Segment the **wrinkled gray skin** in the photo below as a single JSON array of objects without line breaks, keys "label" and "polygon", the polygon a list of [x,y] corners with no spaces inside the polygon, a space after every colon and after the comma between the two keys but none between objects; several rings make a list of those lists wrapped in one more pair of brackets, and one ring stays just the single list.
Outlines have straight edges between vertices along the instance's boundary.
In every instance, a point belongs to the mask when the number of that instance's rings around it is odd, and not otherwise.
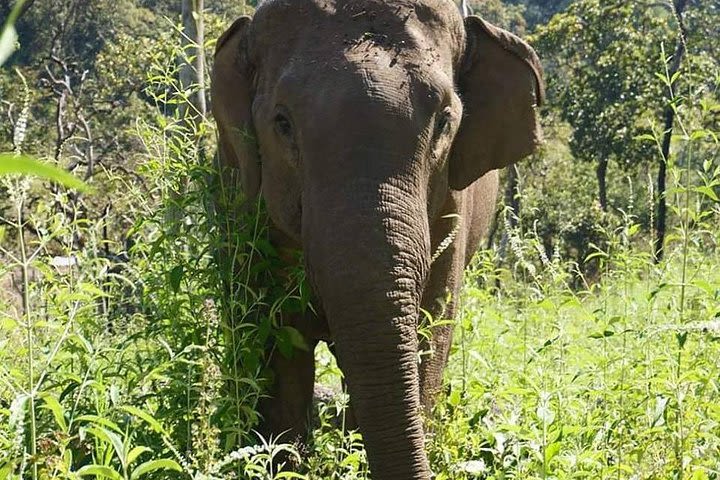
[{"label": "wrinkled gray skin", "polygon": [[[496,170],[531,154],[541,140],[535,110],[543,95],[539,62],[533,51],[519,39],[472,16],[464,21],[451,0],[268,0],[258,10],[254,18],[240,18],[218,41],[213,78],[213,108],[220,134],[219,158],[223,167],[236,170],[247,198],[263,195],[271,219],[273,242],[283,251],[302,249],[319,316],[292,319],[312,348],[321,340],[333,341],[375,479],[430,479],[420,411],[430,409],[441,384],[453,327],[435,328],[431,346],[419,346],[416,334],[421,306],[439,318],[453,318],[463,271],[489,225],[495,208],[498,180]],[[265,418],[264,433],[305,437],[313,389],[314,367],[312,352],[297,351],[290,360],[274,353],[272,360],[277,379],[261,410]],[[434,262],[430,260],[447,237],[454,240]],[[433,348],[433,354],[418,361],[418,348]]]}]

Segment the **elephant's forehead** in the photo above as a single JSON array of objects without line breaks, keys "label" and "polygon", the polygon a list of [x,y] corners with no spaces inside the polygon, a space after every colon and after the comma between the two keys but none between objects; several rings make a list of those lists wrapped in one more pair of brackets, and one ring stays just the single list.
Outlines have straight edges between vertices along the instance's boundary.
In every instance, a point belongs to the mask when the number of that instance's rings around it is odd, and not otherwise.
[{"label": "elephant's forehead", "polygon": [[436,106],[443,102],[454,89],[452,75],[441,68],[429,68],[425,65],[398,62],[393,53],[381,48],[374,47],[359,49],[349,49],[332,58],[318,58],[301,51],[294,57],[270,70],[265,70],[260,77],[258,92],[263,94],[263,102],[280,103],[292,107],[298,107],[312,110],[329,104],[342,105],[354,105],[356,115],[361,108],[380,108],[383,113],[399,118],[410,118],[420,111],[433,111]]},{"label": "elephant's forehead", "polygon": [[343,56],[381,50],[388,52],[388,64],[404,66],[411,64],[420,65],[424,63],[451,70],[460,58],[464,44],[464,30],[460,16],[452,0],[269,0],[258,11],[253,22],[251,40],[251,55],[256,62],[282,63],[303,54],[313,61],[327,61],[338,60]]},{"label": "elephant's forehead", "polygon": [[387,52],[380,50],[366,58],[354,58],[351,54],[347,60],[352,72],[361,83],[358,89],[370,98],[378,101],[386,107],[394,110],[399,114],[406,114],[411,112],[412,106],[410,101],[412,85],[417,83],[418,79],[412,78],[410,71],[403,68],[388,66],[393,60]]}]

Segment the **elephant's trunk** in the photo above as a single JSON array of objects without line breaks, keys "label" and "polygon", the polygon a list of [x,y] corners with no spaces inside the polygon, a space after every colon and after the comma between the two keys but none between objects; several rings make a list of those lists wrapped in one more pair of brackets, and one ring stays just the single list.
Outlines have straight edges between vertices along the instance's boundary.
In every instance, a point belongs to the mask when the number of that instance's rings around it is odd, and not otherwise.
[{"label": "elephant's trunk", "polygon": [[335,190],[334,185],[306,190],[305,206],[315,205],[321,208],[304,208],[303,233],[309,276],[321,300],[337,350],[340,364],[345,376],[361,432],[365,438],[373,479],[428,479],[430,474],[424,450],[424,434],[421,420],[417,360],[417,321],[422,288],[428,268],[429,232],[424,194],[410,175],[375,181],[353,174],[354,179]]}]

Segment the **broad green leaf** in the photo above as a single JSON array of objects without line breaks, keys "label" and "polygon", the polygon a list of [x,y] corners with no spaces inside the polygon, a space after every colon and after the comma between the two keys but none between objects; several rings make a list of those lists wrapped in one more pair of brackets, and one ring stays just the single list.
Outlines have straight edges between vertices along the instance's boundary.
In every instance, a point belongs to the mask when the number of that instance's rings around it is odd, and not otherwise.
[{"label": "broad green leaf", "polygon": [[62,458],[65,465],[73,465],[73,457],[74,459],[73,450],[69,448],[63,453]]},{"label": "broad green leaf", "polygon": [[164,430],[161,424],[156,420],[152,416],[146,412],[134,406],[124,405],[126,406],[120,406],[119,409],[139,418],[147,423],[155,432],[162,433]]},{"label": "broad green leaf", "polygon": [[178,293],[180,289],[181,284],[184,274],[184,265],[178,265],[172,269],[169,273],[169,282],[173,292]]},{"label": "broad green leaf", "polygon": [[[75,333],[68,336],[68,341],[72,342],[82,348],[88,353],[93,353],[94,349],[92,343],[79,333]],[[78,378],[78,383],[81,383],[79,379]]]},{"label": "broad green leaf", "polygon": [[86,414],[76,417],[75,421],[84,422],[88,422],[97,425],[101,425],[112,429],[119,433],[122,433],[122,429],[114,422],[106,418],[95,415]]},{"label": "broad green leaf", "polygon": [[291,345],[295,348],[305,351],[309,351],[309,348],[302,334],[296,329],[289,326],[285,326],[281,329],[286,332]]},{"label": "broad green leaf", "polygon": [[14,52],[18,37],[14,26],[10,25],[3,29],[3,30],[0,34],[0,66],[2,66],[12,54]]},{"label": "broad green leaf", "polygon": [[92,296],[98,298],[105,297],[109,297],[110,295],[95,285],[91,283],[87,282],[82,282],[77,285],[79,290]]},{"label": "broad green leaf", "polygon": [[604,252],[600,251],[598,251],[588,255],[585,259],[585,262],[589,262],[591,260],[595,258],[609,258],[608,254]]},{"label": "broad green leaf", "polygon": [[652,427],[665,425],[665,414],[669,399],[669,397],[657,396],[655,400],[655,404]]},{"label": "broad green leaf", "polygon": [[709,478],[706,472],[702,469],[699,468],[695,470],[690,478],[690,480],[708,480]]},{"label": "broad green leaf", "polygon": [[181,467],[178,463],[171,459],[158,459],[145,462],[134,469],[130,476],[131,480],[135,480],[145,474],[157,470],[162,469],[167,470],[182,471]]},{"label": "broad green leaf", "polygon": [[702,290],[711,297],[715,296],[717,290],[715,286],[708,282],[702,279],[697,279],[692,282],[693,285]]},{"label": "broad green leaf", "polygon": [[45,408],[51,411],[56,422],[63,432],[67,432],[67,424],[64,415],[64,410],[62,406],[55,397],[48,395],[41,398],[45,404]]},{"label": "broad green leaf", "polygon": [[0,466],[0,480],[6,480],[11,478],[13,478],[9,476],[12,474],[14,465],[9,462]]},{"label": "broad green leaf", "polygon": [[708,137],[714,137],[714,135],[712,131],[706,130],[695,130],[697,131],[693,131],[690,135],[690,139],[691,141],[695,141],[704,139]]},{"label": "broad green leaf", "polygon": [[92,189],[85,183],[69,173],[55,166],[45,163],[39,161],[26,156],[18,156],[14,154],[2,153],[0,156],[0,175],[17,174],[33,175],[62,184],[63,186],[81,191],[87,192]]},{"label": "broad green leaf", "polygon": [[115,480],[122,480],[122,475],[110,467],[101,465],[94,465],[88,465],[81,467],[75,474],[81,477],[85,476],[106,477]]},{"label": "broad green leaf", "polygon": [[562,444],[558,441],[547,446],[545,450],[545,463],[547,464],[560,452]]},{"label": "broad green leaf", "polygon": [[682,71],[678,70],[680,71],[675,72],[670,79],[670,83],[673,84],[674,84],[681,75],[682,73]]},{"label": "broad green leaf", "polygon": [[[306,480],[307,478],[306,476],[293,472],[282,472],[277,474],[274,478],[277,479],[297,479]],[[353,454],[351,455],[355,455],[359,457],[359,455]]]},{"label": "broad green leaf", "polygon": [[656,72],[654,72],[654,76],[661,81],[667,86],[671,86],[670,80],[663,74]]},{"label": "broad green leaf", "polygon": [[611,330],[605,330],[601,332],[596,332],[589,335],[589,338],[596,339],[598,339],[607,338],[615,335],[615,332]]},{"label": "broad green leaf", "polygon": [[5,23],[0,31],[0,66],[2,66],[12,54],[15,50],[18,37],[17,32],[14,25],[23,7],[26,0],[16,0],[12,9],[5,20]]},{"label": "broad green leaf", "polygon": [[461,392],[457,389],[453,389],[451,392],[450,396],[448,398],[448,402],[451,406],[455,407],[459,406],[462,400]]},{"label": "broad green leaf", "polygon": [[145,446],[137,446],[130,450],[127,457],[127,461],[128,465],[132,464],[138,457],[144,453],[152,451],[151,449]]},{"label": "broad green leaf", "polygon": [[657,141],[656,137],[651,134],[642,134],[634,137],[635,140],[642,141],[646,141],[655,142]]},{"label": "broad green leaf", "polygon": [[115,451],[122,464],[127,465],[125,454],[123,441],[120,436],[116,433],[99,426],[97,427],[90,427],[85,430],[100,440],[112,445]]},{"label": "broad green leaf", "polygon": [[687,340],[688,334],[687,330],[686,332],[680,332],[676,333],[676,336],[678,343],[679,348],[683,348]]},{"label": "broad green leaf", "polygon": [[551,312],[555,310],[555,305],[551,299],[545,298],[539,304],[538,302],[538,306],[546,311]]},{"label": "broad green leaf", "polygon": [[720,200],[717,195],[713,188],[709,186],[702,186],[698,187],[695,187],[694,190],[695,192],[700,193],[708,197],[714,201],[719,202]]}]

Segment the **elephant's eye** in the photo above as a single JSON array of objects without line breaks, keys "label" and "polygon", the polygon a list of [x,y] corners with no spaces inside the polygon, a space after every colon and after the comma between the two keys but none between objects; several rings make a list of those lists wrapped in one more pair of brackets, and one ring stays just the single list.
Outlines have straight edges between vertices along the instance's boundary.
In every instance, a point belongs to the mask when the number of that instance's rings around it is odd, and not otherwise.
[{"label": "elephant's eye", "polygon": [[450,124],[452,113],[450,107],[446,107],[444,110],[437,115],[435,129],[434,133],[436,137],[440,135],[446,131]]},{"label": "elephant's eye", "polygon": [[292,136],[293,131],[291,121],[284,115],[278,112],[274,119],[274,124],[276,132],[281,136],[289,139],[293,137]]}]

